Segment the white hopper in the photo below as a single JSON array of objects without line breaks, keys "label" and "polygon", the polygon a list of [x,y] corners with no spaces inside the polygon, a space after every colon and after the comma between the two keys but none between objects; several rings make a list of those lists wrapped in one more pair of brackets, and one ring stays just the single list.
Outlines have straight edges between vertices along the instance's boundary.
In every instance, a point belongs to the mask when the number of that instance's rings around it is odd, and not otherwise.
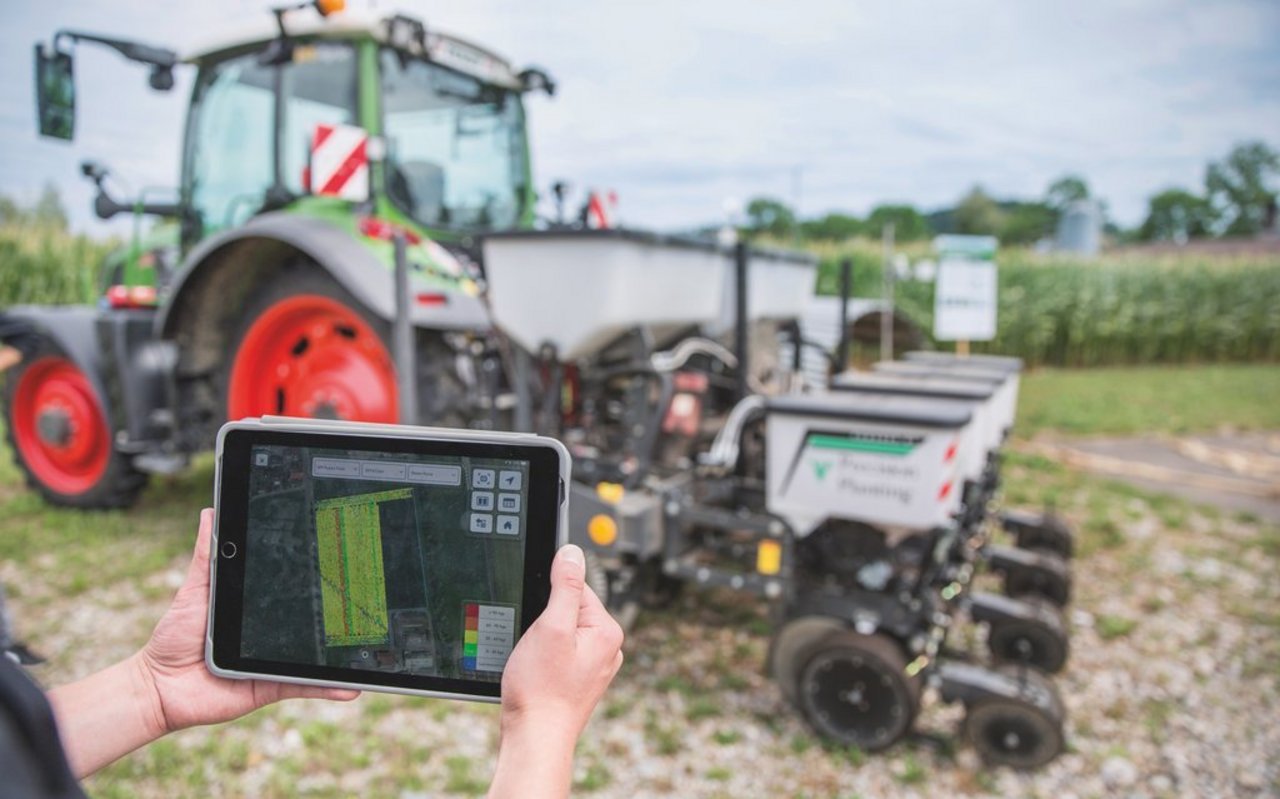
[{"label": "white hopper", "polygon": [[807,535],[827,519],[851,520],[892,528],[923,530],[947,524],[960,507],[961,493],[958,451],[976,446],[971,410],[963,404],[905,396],[888,403],[878,396],[846,393],[770,398],[766,407],[767,509],[787,520],[800,536]]},{"label": "white hopper", "polygon": [[[483,238],[483,259],[496,323],[526,350],[535,351],[545,344],[554,344],[561,359],[567,361],[590,356],[630,329],[643,328],[659,340],[692,325],[720,333],[734,306],[734,266],[732,250],[705,241],[624,230],[575,230],[571,231],[530,231],[496,234]],[[748,307],[750,319],[797,317],[814,287],[816,260],[806,255],[776,252],[752,252],[749,262]]]},{"label": "white hopper", "polygon": [[905,396],[919,397],[944,402],[961,403],[971,410],[976,431],[975,445],[962,453],[962,469],[967,479],[974,480],[980,479],[986,467],[988,455],[998,449],[1004,435],[995,404],[996,385],[936,378],[901,377],[887,373],[846,372],[832,378],[830,389],[834,393],[849,392],[881,397],[884,402],[891,404]]},{"label": "white hopper", "polygon": [[1009,373],[1019,373],[1023,370],[1024,364],[1023,360],[1019,357],[984,354],[974,354],[963,356],[948,352],[925,350],[907,351],[903,356],[903,360],[910,362],[920,362],[935,363],[962,366],[973,366],[993,369]]},{"label": "white hopper", "polygon": [[995,386],[997,390],[994,400],[1002,436],[1007,436],[1012,429],[1016,415],[1019,380],[1018,372],[1000,368],[938,362],[912,361],[882,361],[873,365],[876,372],[923,379],[942,378]]}]

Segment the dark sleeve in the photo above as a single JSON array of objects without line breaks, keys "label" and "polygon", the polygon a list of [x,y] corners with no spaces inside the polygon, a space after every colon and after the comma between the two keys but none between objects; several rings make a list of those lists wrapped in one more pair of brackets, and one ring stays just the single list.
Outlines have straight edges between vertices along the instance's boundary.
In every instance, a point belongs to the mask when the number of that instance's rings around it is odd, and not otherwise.
[{"label": "dark sleeve", "polygon": [[37,799],[86,799],[71,770],[60,742],[52,709],[40,688],[6,653],[0,653],[0,776],[0,795]]}]

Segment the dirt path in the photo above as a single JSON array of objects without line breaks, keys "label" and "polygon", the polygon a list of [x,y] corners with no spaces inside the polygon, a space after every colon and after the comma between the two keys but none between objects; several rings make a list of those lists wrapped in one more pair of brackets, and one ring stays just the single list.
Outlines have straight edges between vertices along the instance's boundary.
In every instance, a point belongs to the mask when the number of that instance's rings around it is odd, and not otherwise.
[{"label": "dirt path", "polygon": [[1171,493],[1192,501],[1212,505],[1228,511],[1253,515],[1280,524],[1280,432],[1262,432],[1206,436],[1072,439],[1068,441],[1041,439],[1022,445],[1023,449],[1065,464],[1124,481],[1147,490]]}]

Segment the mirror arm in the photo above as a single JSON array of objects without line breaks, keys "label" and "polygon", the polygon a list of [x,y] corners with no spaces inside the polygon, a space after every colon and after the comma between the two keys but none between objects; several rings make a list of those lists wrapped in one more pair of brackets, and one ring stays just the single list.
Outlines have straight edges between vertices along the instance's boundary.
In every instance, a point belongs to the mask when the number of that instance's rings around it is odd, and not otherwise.
[{"label": "mirror arm", "polygon": [[176,51],[168,49],[122,39],[116,39],[95,34],[63,29],[56,33],[53,40],[54,49],[60,52],[67,52],[60,44],[61,40],[66,39],[75,42],[89,42],[103,45],[115,50],[127,59],[161,68],[171,68],[177,64],[178,58]]}]

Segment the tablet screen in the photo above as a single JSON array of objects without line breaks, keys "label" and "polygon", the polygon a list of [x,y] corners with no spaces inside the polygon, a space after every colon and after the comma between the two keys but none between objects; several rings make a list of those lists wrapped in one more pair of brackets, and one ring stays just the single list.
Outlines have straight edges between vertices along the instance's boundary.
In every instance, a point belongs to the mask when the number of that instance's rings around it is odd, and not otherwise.
[{"label": "tablet screen", "polygon": [[248,671],[418,687],[421,679],[496,684],[522,630],[541,608],[526,582],[530,557],[548,559],[554,548],[554,501],[546,502],[545,475],[527,458],[513,457],[537,448],[453,446],[424,447],[398,441],[388,449],[371,449],[367,440],[348,436],[306,437],[256,432],[250,440],[241,434],[228,437],[220,502],[222,540],[237,542],[238,558],[219,558],[219,612],[230,612],[238,623],[225,628],[219,664]]}]

